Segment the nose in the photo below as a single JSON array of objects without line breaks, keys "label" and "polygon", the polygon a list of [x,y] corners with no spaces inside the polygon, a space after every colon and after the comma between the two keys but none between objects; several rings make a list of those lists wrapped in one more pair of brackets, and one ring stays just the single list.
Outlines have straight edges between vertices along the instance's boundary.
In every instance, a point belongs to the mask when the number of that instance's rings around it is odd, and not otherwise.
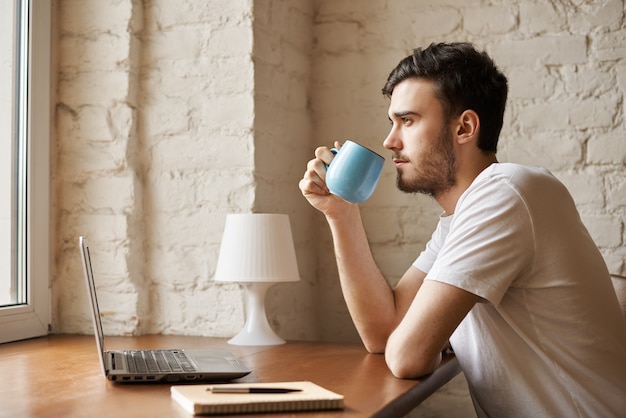
[{"label": "nose", "polygon": [[392,150],[398,150],[402,148],[402,142],[398,134],[397,130],[394,125],[390,131],[388,135],[383,142],[383,146],[387,149]]}]

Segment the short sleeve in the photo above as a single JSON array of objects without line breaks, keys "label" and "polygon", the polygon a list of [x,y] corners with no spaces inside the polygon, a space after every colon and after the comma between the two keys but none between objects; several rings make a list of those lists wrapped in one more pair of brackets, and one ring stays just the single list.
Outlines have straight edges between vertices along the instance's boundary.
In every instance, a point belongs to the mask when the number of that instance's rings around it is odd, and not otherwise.
[{"label": "short sleeve", "polygon": [[464,193],[458,203],[446,239],[428,272],[426,279],[435,280],[453,285],[473,293],[497,306],[510,285],[528,269],[531,268],[534,255],[533,232],[532,223],[525,202],[512,185],[504,179],[495,179],[487,178],[473,185]]},{"label": "short sleeve", "polygon": [[437,226],[425,248],[414,262],[413,266],[426,273],[428,273],[432,267],[444,243],[450,227],[454,215],[441,215]]}]

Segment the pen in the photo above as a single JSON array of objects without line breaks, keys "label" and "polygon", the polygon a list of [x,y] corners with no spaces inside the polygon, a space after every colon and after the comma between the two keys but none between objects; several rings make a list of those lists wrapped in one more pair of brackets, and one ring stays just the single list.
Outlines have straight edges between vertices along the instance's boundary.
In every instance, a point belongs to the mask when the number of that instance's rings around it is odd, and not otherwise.
[{"label": "pen", "polygon": [[244,394],[281,394],[301,391],[301,389],[278,388],[260,387],[226,387],[210,386],[207,390],[213,393],[221,393]]}]

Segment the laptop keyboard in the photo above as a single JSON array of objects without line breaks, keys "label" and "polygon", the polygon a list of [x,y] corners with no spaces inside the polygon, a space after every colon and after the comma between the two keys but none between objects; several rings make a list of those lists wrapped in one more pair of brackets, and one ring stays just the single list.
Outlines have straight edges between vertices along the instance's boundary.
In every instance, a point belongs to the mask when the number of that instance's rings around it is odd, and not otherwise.
[{"label": "laptop keyboard", "polygon": [[130,350],[125,352],[129,372],[134,373],[147,373],[170,372],[194,372],[197,370],[189,360],[184,352],[179,350]]}]

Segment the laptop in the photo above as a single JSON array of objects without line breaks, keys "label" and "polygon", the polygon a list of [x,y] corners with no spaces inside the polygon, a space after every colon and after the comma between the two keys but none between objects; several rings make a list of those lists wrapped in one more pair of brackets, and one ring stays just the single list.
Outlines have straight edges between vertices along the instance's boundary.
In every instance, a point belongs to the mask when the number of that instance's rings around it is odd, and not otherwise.
[{"label": "laptop", "polygon": [[94,280],[88,241],[85,237],[81,236],[79,240],[83,269],[90,301],[96,343],[102,373],[110,381],[120,383],[161,382],[170,382],[177,383],[197,381],[227,381],[245,376],[252,371],[241,363],[237,357],[227,350],[218,348],[192,349],[150,349],[105,350],[104,336]]}]

